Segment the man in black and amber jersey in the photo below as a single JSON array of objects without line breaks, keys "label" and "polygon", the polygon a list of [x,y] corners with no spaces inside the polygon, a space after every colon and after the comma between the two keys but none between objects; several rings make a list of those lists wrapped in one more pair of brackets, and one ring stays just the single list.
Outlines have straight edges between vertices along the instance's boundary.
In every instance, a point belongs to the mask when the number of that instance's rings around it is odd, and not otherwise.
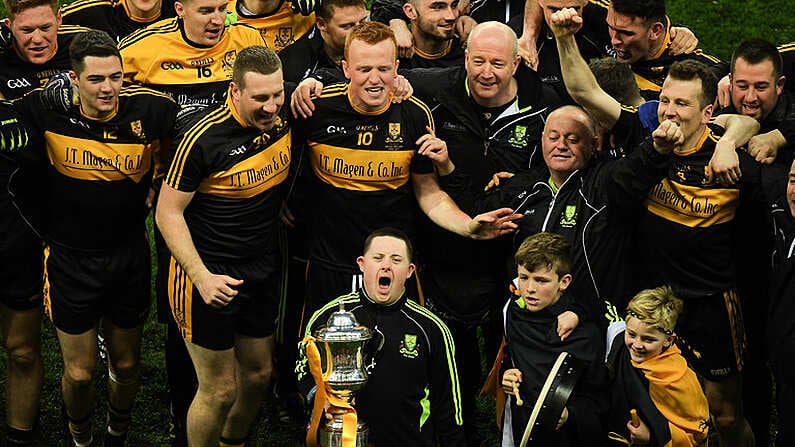
[{"label": "man in black and amber jersey", "polygon": [[[185,0],[174,3],[178,18],[164,20],[136,32],[121,41],[119,47],[124,61],[125,81],[146,86],[168,94],[180,105],[196,104],[215,105],[222,103],[225,97],[237,53],[248,46],[264,44],[260,34],[249,26],[234,23],[226,26],[226,2],[222,0]],[[152,50],[168,48],[167,51]]]},{"label": "man in black and amber jersey", "polygon": [[199,388],[188,412],[187,429],[189,445],[207,446],[243,446],[271,377],[278,290],[279,256],[274,244],[275,229],[291,158],[291,132],[281,108],[284,101],[284,89],[279,59],[273,52],[261,46],[246,48],[238,54],[229,95],[225,104],[203,116],[181,135],[176,152],[165,179],[157,206],[156,220],[172,254],[169,270],[169,299],[173,316],[186,343],[199,380]]},{"label": "man in black and amber jersey", "polygon": [[277,53],[290,45],[310,31],[315,23],[315,14],[304,15],[294,12],[293,5],[290,0],[229,0],[227,8],[237,21],[248,25],[258,30],[267,47]]},{"label": "man in black and amber jersey", "polygon": [[106,340],[109,365],[106,445],[123,445],[131,420],[131,410],[138,383],[142,326],[149,309],[149,247],[146,237],[145,220],[151,200],[149,196],[155,149],[170,139],[178,106],[166,95],[138,87],[122,88],[121,57],[112,38],[102,31],[90,31],[75,38],[70,47],[72,65],[71,80],[79,89],[80,105],[61,111],[41,107],[43,91],[37,90],[17,101],[13,106],[36,137],[43,139],[43,146],[35,145],[28,150],[43,148],[49,163],[41,182],[45,184],[41,231],[46,242],[44,299],[46,312],[55,325],[65,365],[62,380],[63,401],[74,445],[89,445],[92,440],[93,381],[97,349],[97,329],[101,319]]},{"label": "man in black and amber jersey", "polygon": [[336,295],[356,290],[360,282],[359,272],[351,267],[357,255],[357,249],[369,232],[384,225],[393,226],[416,236],[416,206],[413,195],[422,209],[435,223],[461,235],[476,237],[483,234],[491,236],[513,228],[506,209],[472,219],[458,208],[440,188],[432,165],[424,153],[445,149],[445,143],[434,136],[432,115],[424,103],[412,97],[398,104],[391,103],[391,90],[395,81],[397,66],[394,36],[389,28],[377,22],[367,22],[354,28],[346,42],[343,70],[351,83],[328,86],[315,101],[315,112],[301,127],[301,138],[306,140],[312,173],[307,175],[306,187],[313,199],[311,207],[299,211],[307,216],[309,228],[309,308],[314,308]]},{"label": "man in black and amber jersey", "polygon": [[[727,142],[718,138],[721,128],[709,123],[717,91],[717,79],[707,66],[697,61],[687,60],[674,63],[662,87],[658,115],[659,121],[672,123],[680,128],[685,140],[675,147],[666,178],[652,188],[644,204],[645,210],[638,224],[638,249],[641,271],[639,288],[668,283],[685,302],[684,312],[677,325],[677,342],[691,365],[705,380],[705,390],[720,438],[721,445],[736,446],[752,445],[753,437],[739,403],[740,377],[746,343],[735,279],[735,262],[732,252],[732,229],[740,198],[740,189],[736,186],[724,186],[710,180],[707,167],[718,146]],[[743,173],[753,172],[755,163],[747,154],[740,152],[740,165]],[[739,117],[752,123],[758,131],[758,123],[748,117]]]},{"label": "man in black and amber jersey", "polygon": [[410,20],[410,30],[413,41],[413,54],[411,58],[401,58],[401,68],[430,68],[462,65],[464,61],[464,51],[460,40],[455,34],[455,23],[459,18],[460,12],[457,0],[409,0],[403,6],[404,15]]},{"label": "man in black and amber jersey", "polygon": [[[42,364],[40,349],[42,271],[41,239],[28,227],[28,219],[38,206],[30,207],[26,202],[35,203],[32,191],[37,190],[35,175],[33,169],[19,170],[20,160],[12,160],[0,154],[0,251],[0,283],[5,284],[0,293],[0,313],[3,343],[8,353],[8,381],[6,401],[6,436],[8,444],[32,442],[37,418],[42,376]],[[10,32],[12,39],[9,47],[0,48],[2,63],[0,70],[0,98],[15,99],[36,88],[44,85],[51,76],[69,69],[69,44],[74,37],[88,29],[71,26],[62,26],[56,0],[36,0],[28,1],[8,0],[4,2],[8,17],[0,25],[2,33]],[[26,217],[22,217],[16,206],[24,208]]]},{"label": "man in black and amber jersey", "polygon": [[342,78],[341,65],[346,37],[352,28],[366,20],[368,13],[365,0],[328,0],[320,3],[315,11],[317,27],[278,53],[283,65],[285,80],[294,82],[298,82],[320,69],[324,69],[339,72]]},{"label": "man in black and amber jersey", "polygon": [[176,16],[173,1],[167,0],[164,5],[162,0],[122,0],[118,1],[106,0],[78,0],[62,7],[63,20],[65,24],[70,24],[86,26],[91,28],[105,31],[118,41],[135,31],[158,21]]},{"label": "man in black and amber jersey", "polygon": [[647,99],[657,99],[664,80],[672,63],[682,60],[693,59],[708,65],[719,79],[728,73],[728,65],[720,60],[697,49],[691,53],[673,55],[670,48],[672,37],[671,22],[666,14],[665,0],[612,0],[608,8],[606,19],[610,40],[615,57],[631,65],[643,97]]}]

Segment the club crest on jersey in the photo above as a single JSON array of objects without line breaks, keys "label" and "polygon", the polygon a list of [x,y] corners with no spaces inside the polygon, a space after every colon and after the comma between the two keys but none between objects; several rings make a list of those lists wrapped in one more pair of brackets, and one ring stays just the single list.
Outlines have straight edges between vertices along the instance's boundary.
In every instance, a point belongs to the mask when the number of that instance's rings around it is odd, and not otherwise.
[{"label": "club crest on jersey", "polygon": [[385,144],[394,144],[392,145],[398,144],[402,145],[403,141],[401,134],[401,123],[388,123],[388,135],[385,140]]},{"label": "club crest on jersey", "polygon": [[527,146],[527,126],[521,125],[516,125],[513,130],[512,134],[509,139],[509,143],[515,148],[519,149],[523,148]]},{"label": "club crest on jersey", "polygon": [[419,355],[417,343],[417,335],[409,334],[404,334],[403,339],[400,344],[400,348],[399,350],[400,354],[407,358],[411,359],[415,358]]},{"label": "club crest on jersey", "polygon": [[277,35],[274,40],[275,47],[281,49],[286,47],[294,42],[294,35],[292,27],[280,27],[278,31]]},{"label": "club crest on jersey", "polygon": [[236,50],[232,50],[225,53],[222,58],[222,67],[225,72],[231,73],[233,69],[234,64],[236,57]]},{"label": "club crest on jersey", "polygon": [[131,131],[135,137],[140,139],[144,139],[145,136],[141,120],[135,120],[130,123]]},{"label": "club crest on jersey", "polygon": [[560,225],[565,228],[570,228],[575,226],[576,224],[577,211],[575,205],[567,205],[564,211],[561,216]]}]

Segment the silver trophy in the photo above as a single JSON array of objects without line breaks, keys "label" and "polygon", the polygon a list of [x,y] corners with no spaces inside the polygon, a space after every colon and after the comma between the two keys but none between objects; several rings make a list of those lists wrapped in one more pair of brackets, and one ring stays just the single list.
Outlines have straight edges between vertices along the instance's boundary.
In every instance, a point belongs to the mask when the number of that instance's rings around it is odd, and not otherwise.
[{"label": "silver trophy", "polygon": [[[315,334],[316,343],[320,356],[322,373],[330,393],[350,403],[356,393],[364,387],[368,378],[364,358],[364,347],[372,337],[372,332],[367,327],[359,325],[354,315],[344,309],[344,304],[340,302],[339,310],[331,314],[325,327],[318,330]],[[333,419],[319,428],[318,440],[321,447],[342,447],[343,415],[335,415]],[[356,447],[366,447],[368,443],[368,430],[365,423],[357,421]]]}]

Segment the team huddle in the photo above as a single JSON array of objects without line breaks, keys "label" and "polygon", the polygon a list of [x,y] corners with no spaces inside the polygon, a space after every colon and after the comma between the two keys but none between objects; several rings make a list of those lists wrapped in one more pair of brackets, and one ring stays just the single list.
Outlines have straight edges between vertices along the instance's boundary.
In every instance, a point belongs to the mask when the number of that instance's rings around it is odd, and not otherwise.
[{"label": "team huddle", "polygon": [[[788,302],[795,292],[795,108],[790,80],[795,74],[795,42],[778,46],[757,38],[739,43],[728,63],[701,51],[694,33],[666,16],[664,0],[543,0],[520,2],[423,0],[239,0],[77,0],[60,8],[54,0],[3,0],[8,17],[0,26],[0,280],[0,324],[7,360],[5,446],[42,445],[39,412],[42,389],[41,320],[44,313],[54,325],[64,363],[60,394],[68,446],[133,446],[128,437],[139,383],[143,329],[151,308],[150,283],[155,282],[157,319],[167,326],[165,352],[173,446],[243,446],[248,442],[266,393],[275,388],[285,421],[308,427],[355,409],[375,446],[485,446],[475,418],[478,393],[494,396],[501,446],[702,446],[793,445],[795,439],[795,379],[787,362],[795,352],[795,307]],[[377,336],[366,347],[368,381],[351,406],[321,400],[300,340],[318,332],[341,303]],[[97,354],[107,359],[107,424],[99,435],[92,425]],[[775,403],[777,433],[770,433],[770,402]],[[564,394],[549,385],[554,377],[570,385]],[[145,219],[154,216],[154,240],[149,240]],[[310,429],[307,446],[318,443]]]}]

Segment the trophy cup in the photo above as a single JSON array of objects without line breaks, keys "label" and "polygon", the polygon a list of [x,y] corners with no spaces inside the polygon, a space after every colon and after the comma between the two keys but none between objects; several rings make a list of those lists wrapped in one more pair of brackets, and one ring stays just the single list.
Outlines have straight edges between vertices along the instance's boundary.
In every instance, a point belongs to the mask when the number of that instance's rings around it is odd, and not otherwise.
[{"label": "trophy cup", "polygon": [[[354,315],[344,309],[344,304],[340,302],[339,310],[331,314],[325,327],[315,332],[314,341],[319,357],[319,371],[313,373],[314,378],[322,377],[322,383],[317,383],[317,392],[315,399],[322,399],[326,396],[332,405],[348,408],[348,412],[343,415],[336,415],[318,429],[318,444],[323,447],[355,447],[364,447],[368,446],[368,434],[366,424],[358,420],[351,404],[354,394],[365,386],[367,379],[367,374],[364,363],[364,347],[372,337],[371,331],[366,327],[359,325]],[[312,417],[322,417],[322,413]],[[355,438],[352,432],[355,426]],[[353,421],[357,422],[352,428]]]}]

